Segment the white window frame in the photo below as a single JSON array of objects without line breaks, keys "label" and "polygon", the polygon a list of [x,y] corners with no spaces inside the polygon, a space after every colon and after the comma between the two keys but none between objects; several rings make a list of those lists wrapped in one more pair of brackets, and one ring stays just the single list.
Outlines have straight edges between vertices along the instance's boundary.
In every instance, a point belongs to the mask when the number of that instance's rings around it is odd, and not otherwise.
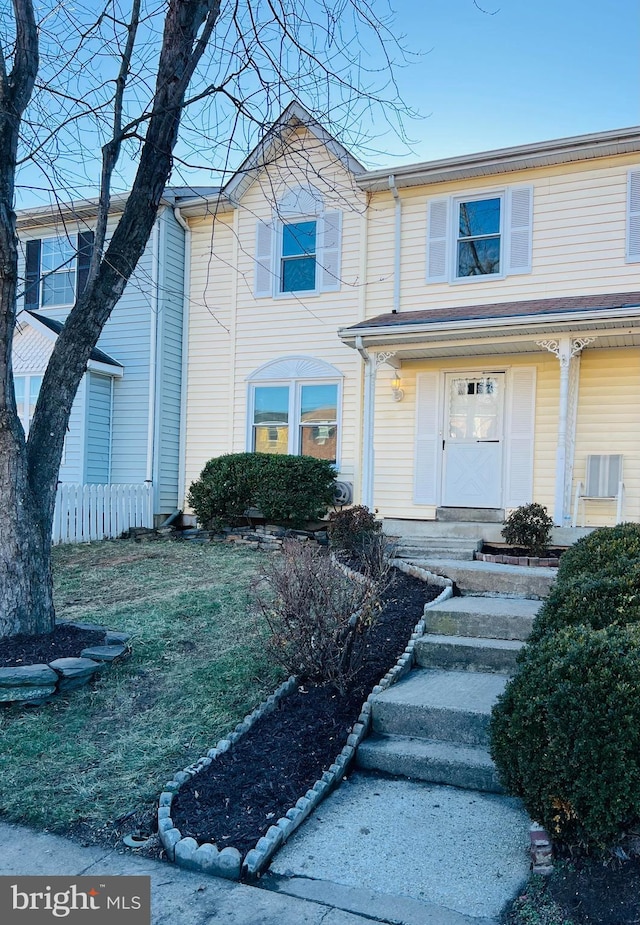
[{"label": "white window frame", "polygon": [[[40,260],[39,303],[41,310],[55,310],[72,306],[75,304],[76,295],[78,287],[78,254],[75,249],[73,259],[62,266],[51,271],[45,272],[43,268],[43,253],[45,242],[50,241],[65,241],[69,244],[67,235],[50,235],[40,239]],[[44,304],[44,288],[45,278],[51,278],[57,273],[66,273],[73,269],[74,276],[73,281],[73,298],[71,302],[60,302]]]},{"label": "white window frame", "polygon": [[342,381],[337,378],[292,378],[288,379],[258,379],[251,382],[249,388],[246,447],[248,452],[254,452],[255,412],[255,396],[256,388],[282,387],[288,387],[289,391],[288,414],[288,455],[301,455],[301,441],[300,437],[301,423],[301,398],[303,386],[326,385],[336,386],[337,393],[336,398],[337,407],[336,412],[336,461],[332,464],[336,471],[340,470],[342,435]]},{"label": "white window frame", "polygon": [[[507,256],[505,232],[505,217],[507,201],[506,189],[491,191],[482,191],[481,193],[452,197],[451,204],[452,215],[451,220],[450,245],[450,264],[448,270],[449,281],[453,284],[464,284],[475,283],[485,280],[501,280],[506,278],[506,272],[505,268]],[[467,276],[457,276],[458,267],[459,219],[459,210],[462,203],[483,201],[491,199],[500,199],[500,225],[498,234],[500,239],[500,272],[496,273]],[[487,237],[495,237],[494,234]]]},{"label": "white window frame", "polygon": [[[310,215],[293,215],[286,219],[276,218],[276,245],[274,283],[274,299],[311,297],[321,295],[318,283],[319,272],[318,257],[318,238],[322,213]],[[286,291],[282,289],[282,279],[283,259],[283,245],[284,229],[286,225],[298,224],[313,221],[316,225],[316,249],[314,255],[315,272],[314,276],[315,284],[313,289],[296,290]]]},{"label": "white window frame", "polygon": [[[14,375],[14,394],[15,392],[15,382],[19,379],[24,381],[24,389],[23,412],[21,415],[18,411],[18,416],[22,424],[25,435],[27,438],[30,428],[31,421],[29,416],[31,381],[34,378],[39,378],[42,380],[44,376],[44,371],[36,370],[32,370],[27,372],[20,372]],[[16,396],[16,408],[18,408],[17,394]]]}]

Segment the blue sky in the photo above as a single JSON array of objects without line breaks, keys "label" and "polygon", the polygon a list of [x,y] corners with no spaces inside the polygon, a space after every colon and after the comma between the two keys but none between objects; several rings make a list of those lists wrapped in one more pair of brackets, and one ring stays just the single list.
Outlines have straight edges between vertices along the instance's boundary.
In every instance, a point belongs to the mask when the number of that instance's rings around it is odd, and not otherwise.
[{"label": "blue sky", "polygon": [[[421,118],[405,119],[405,132],[411,146],[387,127],[378,112],[372,124],[360,123],[346,128],[363,130],[370,139],[363,149],[353,151],[367,167],[383,167],[640,124],[640,2],[634,0],[490,0],[433,0],[369,0],[374,12],[384,16],[389,2],[396,13],[394,31],[414,54],[396,73],[399,92],[406,105],[420,113]],[[64,200],[96,195],[99,172],[99,143],[87,133],[76,157],[60,157],[61,177],[51,178],[29,166],[21,172],[18,207],[46,204],[56,195]],[[219,128],[214,114],[210,137],[179,145],[178,151],[187,161],[203,165],[223,162],[227,145],[218,143]],[[175,169],[171,184],[209,185],[218,182],[218,176],[205,169],[186,171]],[[128,189],[133,177],[133,163],[123,158],[122,173],[114,183],[114,191]],[[242,137],[228,164],[234,168],[243,160]],[[363,57],[369,67],[382,68],[382,62],[369,52]],[[322,0],[309,0],[310,7]]]},{"label": "blue sky", "polygon": [[[469,0],[391,0],[397,14],[397,30],[408,35],[407,44],[425,55],[400,72],[400,89],[407,104],[419,110],[425,119],[407,123],[407,132],[414,141],[414,153],[403,152],[401,143],[389,136],[376,144],[406,161],[423,160],[640,124],[640,3],[636,0],[478,0],[479,6],[496,14],[484,14]],[[374,158],[382,167],[385,158]]]}]

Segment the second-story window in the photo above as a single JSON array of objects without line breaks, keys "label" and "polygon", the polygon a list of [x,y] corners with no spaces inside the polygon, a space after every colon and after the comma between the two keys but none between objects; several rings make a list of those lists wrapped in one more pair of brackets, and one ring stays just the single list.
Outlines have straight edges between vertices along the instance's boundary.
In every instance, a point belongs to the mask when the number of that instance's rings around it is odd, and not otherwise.
[{"label": "second-story window", "polygon": [[72,305],[75,299],[77,260],[77,251],[75,245],[66,237],[44,238],[41,243],[41,306],[46,307]]},{"label": "second-story window", "polygon": [[316,278],[317,224],[315,220],[284,223],[282,229],[282,240],[280,286],[280,292],[286,292],[312,291],[316,289]]},{"label": "second-story window", "polygon": [[477,199],[458,202],[458,224],[456,266],[456,278],[496,274],[501,273],[501,197],[495,197],[488,199]]}]

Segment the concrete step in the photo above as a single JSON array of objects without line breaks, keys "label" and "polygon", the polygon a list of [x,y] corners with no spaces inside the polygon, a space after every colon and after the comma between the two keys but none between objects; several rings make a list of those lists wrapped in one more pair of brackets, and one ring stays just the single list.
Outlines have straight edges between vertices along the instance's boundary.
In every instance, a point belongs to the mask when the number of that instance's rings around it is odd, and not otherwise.
[{"label": "concrete step", "polygon": [[451,598],[425,610],[426,633],[453,636],[475,637],[487,639],[526,640],[531,630],[534,618],[541,606],[540,601],[467,596]]},{"label": "concrete step", "polygon": [[425,538],[465,538],[475,542],[479,540],[494,543],[504,542],[501,532],[502,524],[483,524],[476,522],[420,521],[406,520],[395,518],[386,518],[382,521],[385,534],[398,537],[403,541],[408,543]]},{"label": "concrete step", "polygon": [[499,784],[495,767],[487,748],[455,745],[451,743],[404,736],[374,736],[367,739],[359,746],[356,757],[356,764],[363,769],[376,770],[403,777],[475,790],[499,793],[503,790]]},{"label": "concrete step", "polygon": [[505,513],[504,509],[492,509],[460,507],[438,507],[436,510],[436,520],[439,522],[471,522],[483,524],[490,523],[497,523],[503,525],[505,518]]},{"label": "concrete step", "polygon": [[471,562],[452,559],[427,558],[415,560],[417,565],[438,574],[451,578],[461,594],[510,597],[542,600],[548,595],[557,573],[557,569],[504,565],[475,561]]},{"label": "concrete step", "polygon": [[517,641],[448,635],[428,634],[416,641],[415,650],[416,663],[423,668],[441,668],[446,669],[494,672],[510,675],[515,671],[517,654],[525,643]]},{"label": "concrete step", "polygon": [[400,558],[408,559],[425,558],[451,559],[453,557],[460,561],[473,561],[475,551],[479,548],[479,544],[472,544],[468,541],[462,541],[456,545],[446,542],[437,542],[433,540],[429,540],[422,543],[413,542],[407,543],[400,543],[395,549],[395,555]]},{"label": "concrete step", "polygon": [[488,744],[488,728],[492,706],[508,681],[504,675],[489,673],[418,669],[411,672],[406,678],[372,698],[373,731],[379,734],[411,736],[475,746]]}]

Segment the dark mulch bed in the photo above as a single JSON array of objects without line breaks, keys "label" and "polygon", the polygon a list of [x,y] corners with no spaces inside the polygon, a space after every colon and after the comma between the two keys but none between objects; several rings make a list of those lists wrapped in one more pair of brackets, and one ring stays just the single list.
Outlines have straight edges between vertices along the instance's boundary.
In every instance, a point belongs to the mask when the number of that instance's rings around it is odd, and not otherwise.
[{"label": "dark mulch bed", "polygon": [[90,646],[100,645],[104,644],[104,633],[82,629],[69,625],[56,625],[53,632],[45,636],[33,636],[21,634],[11,637],[0,639],[0,667],[12,667],[48,663],[56,659],[66,657],[78,657],[83,649]]},{"label": "dark mulch bed", "polygon": [[[500,544],[496,544],[484,543],[481,550],[482,553],[497,555],[505,555],[517,557],[521,557],[530,556],[530,552],[526,549],[522,547],[512,547]],[[543,552],[539,554],[538,558],[560,558],[567,547],[550,547]]]},{"label": "dark mulch bed", "polygon": [[201,842],[214,842],[218,847],[233,846],[245,854],[257,841],[320,777],[336,758],[371,689],[394,664],[405,648],[413,628],[422,615],[424,604],[436,598],[441,590],[397,572],[385,599],[383,610],[369,637],[365,667],[346,695],[340,695],[333,687],[313,685],[302,686],[282,700],[278,708],[258,721],[232,749],[182,787],[172,804],[172,819],[183,836],[190,836]]},{"label": "dark mulch bed", "polygon": [[592,859],[582,859],[558,866],[548,884],[549,894],[573,925],[638,925],[640,921],[640,858],[635,857],[625,861],[611,859],[606,862]]}]

